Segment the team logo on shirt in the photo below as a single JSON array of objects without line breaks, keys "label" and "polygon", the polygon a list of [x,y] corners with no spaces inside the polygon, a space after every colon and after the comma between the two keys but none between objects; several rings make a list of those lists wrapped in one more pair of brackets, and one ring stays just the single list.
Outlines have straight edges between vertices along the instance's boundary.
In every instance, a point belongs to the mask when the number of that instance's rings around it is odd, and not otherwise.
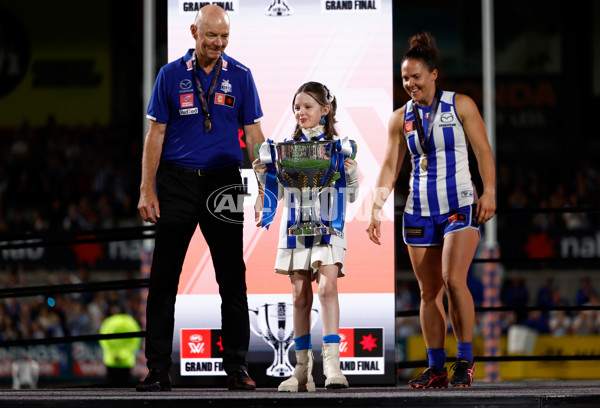
[{"label": "team logo on shirt", "polygon": [[225,93],[230,93],[232,90],[232,86],[229,81],[230,80],[223,80],[221,84],[221,91]]},{"label": "team logo on shirt", "polygon": [[413,131],[413,121],[406,121],[404,125],[405,132],[408,133]]},{"label": "team logo on shirt", "polygon": [[235,103],[235,97],[231,95],[228,95],[220,93],[216,93],[215,96],[215,104],[231,107],[233,108]]},{"label": "team logo on shirt", "polygon": [[189,93],[185,94],[181,94],[180,97],[180,107],[183,108],[187,108],[192,107],[194,106],[194,102],[193,93]]}]

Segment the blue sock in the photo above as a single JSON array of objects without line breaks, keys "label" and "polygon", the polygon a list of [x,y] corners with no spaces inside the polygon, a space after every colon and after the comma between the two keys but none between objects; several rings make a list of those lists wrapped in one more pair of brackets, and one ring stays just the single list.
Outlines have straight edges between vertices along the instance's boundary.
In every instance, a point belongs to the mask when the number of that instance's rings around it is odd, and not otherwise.
[{"label": "blue sock", "polygon": [[458,360],[466,360],[472,363],[474,359],[473,356],[472,342],[464,343],[458,342],[457,359]]},{"label": "blue sock", "polygon": [[303,350],[312,349],[311,339],[310,334],[307,334],[294,338],[295,346],[296,350]]},{"label": "blue sock", "polygon": [[331,334],[323,337],[323,343],[340,343],[340,339],[341,339],[339,335]]},{"label": "blue sock", "polygon": [[443,370],[445,365],[446,359],[446,355],[445,348],[441,348],[433,349],[428,348],[427,351],[428,361],[428,365],[436,367],[441,370]]}]

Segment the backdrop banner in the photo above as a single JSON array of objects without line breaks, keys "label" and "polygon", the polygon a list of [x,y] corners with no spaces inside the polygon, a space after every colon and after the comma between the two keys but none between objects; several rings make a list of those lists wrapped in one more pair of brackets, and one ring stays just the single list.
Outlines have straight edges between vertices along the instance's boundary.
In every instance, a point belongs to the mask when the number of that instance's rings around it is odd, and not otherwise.
[{"label": "backdrop banner", "polygon": [[[172,61],[182,57],[194,44],[190,29],[198,9],[205,4],[217,3],[227,10],[231,19],[230,41],[226,53],[250,68],[258,89],[264,114],[261,125],[266,138],[279,142],[290,136],[295,127],[291,101],[299,86],[308,81],[317,81],[326,85],[338,99],[337,126],[339,135],[357,142],[360,189],[358,199],[348,206],[345,220],[347,237],[346,276],[339,281],[342,334],[353,343],[343,342],[343,367],[351,384],[393,384],[395,380],[394,365],[394,227],[393,199],[383,207],[382,246],[373,245],[366,234],[374,188],[387,143],[387,124],[393,109],[392,1],[338,2],[315,0],[254,0],[215,2],[196,2],[169,0],[168,5],[168,60]],[[274,321],[282,327],[292,327],[292,314],[281,311],[291,309],[292,298],[289,278],[273,273],[282,208],[277,211],[270,230],[255,227],[253,207],[259,189],[251,167],[247,161],[242,172],[249,192],[243,203],[245,216],[244,243],[250,315],[252,328],[249,361],[251,373],[257,381],[277,383],[288,374],[287,366],[294,363],[292,333],[287,330],[276,336],[261,333],[261,328]],[[210,253],[199,229],[193,238],[185,261],[177,298],[174,346],[174,361],[178,364],[181,358],[181,329],[220,329],[220,300]],[[321,311],[315,286],[313,344],[317,357],[322,345]],[[213,378],[209,375],[200,375],[193,368],[208,367],[207,360],[188,365],[189,370],[181,369],[179,381],[192,380],[195,385]],[[187,363],[190,351],[200,349],[195,346],[185,350]],[[315,363],[318,368],[321,362],[318,356]],[[239,141],[245,147],[242,134]]]}]

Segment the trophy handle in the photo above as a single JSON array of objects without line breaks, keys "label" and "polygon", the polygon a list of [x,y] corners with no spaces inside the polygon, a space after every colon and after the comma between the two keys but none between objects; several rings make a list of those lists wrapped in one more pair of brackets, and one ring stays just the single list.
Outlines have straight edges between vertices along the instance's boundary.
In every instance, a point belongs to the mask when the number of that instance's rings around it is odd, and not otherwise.
[{"label": "trophy handle", "polygon": [[311,331],[314,327],[318,319],[319,313],[320,312],[316,309],[314,308],[312,309],[311,310],[311,319],[310,323]]},{"label": "trophy handle", "polygon": [[357,151],[357,145],[356,141],[351,139],[350,142],[350,143],[352,147],[352,153],[350,156],[350,157],[353,161],[356,157]]},{"label": "trophy handle", "polygon": [[[258,320],[258,310],[250,309],[248,309],[250,321],[250,328],[254,334],[255,334],[260,337],[264,337],[263,336],[254,326],[255,326],[252,321],[252,317],[254,317],[254,321],[257,322]],[[259,327],[258,324],[257,327]]]}]

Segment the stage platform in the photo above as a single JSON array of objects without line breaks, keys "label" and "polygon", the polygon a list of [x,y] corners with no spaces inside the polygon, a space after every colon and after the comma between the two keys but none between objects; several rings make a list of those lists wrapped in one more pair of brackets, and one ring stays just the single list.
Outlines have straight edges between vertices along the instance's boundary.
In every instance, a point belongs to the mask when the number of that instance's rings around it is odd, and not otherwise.
[{"label": "stage platform", "polygon": [[244,407],[248,408],[297,407],[323,408],[338,407],[508,407],[600,407],[600,381],[523,381],[493,383],[475,382],[471,388],[463,389],[457,388],[422,390],[412,390],[406,385],[395,387],[363,387],[332,391],[320,389],[313,393],[279,393],[273,388],[260,388],[253,392],[235,392],[213,388],[174,388],[172,392],[154,393],[138,393],[132,388],[48,388],[33,390],[22,390],[0,389],[0,408],[43,408],[49,407],[72,408],[134,408],[141,407],[154,408]]}]

